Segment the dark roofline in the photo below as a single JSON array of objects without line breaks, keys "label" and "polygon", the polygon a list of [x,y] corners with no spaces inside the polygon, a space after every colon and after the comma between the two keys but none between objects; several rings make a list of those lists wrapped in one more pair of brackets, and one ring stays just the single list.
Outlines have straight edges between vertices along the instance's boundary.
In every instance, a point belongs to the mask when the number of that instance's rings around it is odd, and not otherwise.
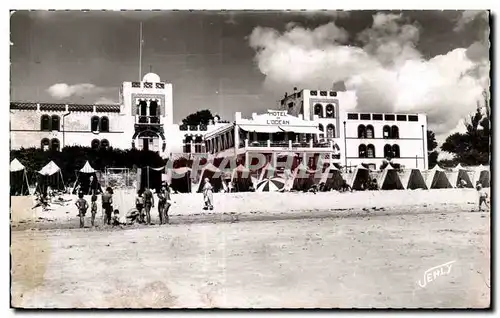
[{"label": "dark roofline", "polygon": [[68,110],[83,111],[88,111],[88,109],[93,109],[94,106],[96,106],[96,111],[103,110],[109,110],[113,112],[120,111],[121,104],[90,104],[54,103],[46,103],[26,102],[22,102],[10,101],[10,109],[27,110],[36,110],[38,104],[42,108],[46,108],[40,110],[45,110],[64,111],[68,104]]}]

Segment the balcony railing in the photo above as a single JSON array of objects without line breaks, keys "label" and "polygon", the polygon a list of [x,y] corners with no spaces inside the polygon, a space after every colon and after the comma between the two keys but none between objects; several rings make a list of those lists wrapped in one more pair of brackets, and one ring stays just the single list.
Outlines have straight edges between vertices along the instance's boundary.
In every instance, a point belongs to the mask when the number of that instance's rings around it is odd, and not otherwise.
[{"label": "balcony railing", "polygon": [[136,116],[136,124],[159,124],[161,123],[160,118],[161,117],[155,116]]},{"label": "balcony railing", "polygon": [[334,144],[333,141],[321,142],[316,142],[312,140],[299,142],[292,142],[291,140],[287,141],[269,141],[271,140],[263,141],[256,141],[244,140],[240,141],[239,149],[244,147],[249,148],[255,147],[266,148],[286,148],[290,149],[299,148],[314,148],[333,149]]}]

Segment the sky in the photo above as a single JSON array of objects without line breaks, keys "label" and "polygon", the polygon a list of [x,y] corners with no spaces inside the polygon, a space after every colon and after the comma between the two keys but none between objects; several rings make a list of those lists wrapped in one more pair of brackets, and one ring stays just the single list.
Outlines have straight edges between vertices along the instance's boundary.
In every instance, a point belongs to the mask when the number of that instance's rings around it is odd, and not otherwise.
[{"label": "sky", "polygon": [[121,82],[139,80],[139,23],[143,23],[143,75],[151,70],[159,75],[162,81],[173,83],[174,119],[177,123],[189,114],[201,109],[209,109],[224,119],[233,120],[235,111],[242,111],[244,116],[274,108],[279,99],[294,88],[330,89],[335,81],[344,81],[359,111],[423,112],[428,114],[428,125],[442,141],[450,132],[462,130],[460,122],[474,111],[484,89],[489,89],[489,25],[487,12],[480,11],[191,11],[109,12],[19,11],[11,15],[11,100],[22,101],[80,103],[117,103]]}]

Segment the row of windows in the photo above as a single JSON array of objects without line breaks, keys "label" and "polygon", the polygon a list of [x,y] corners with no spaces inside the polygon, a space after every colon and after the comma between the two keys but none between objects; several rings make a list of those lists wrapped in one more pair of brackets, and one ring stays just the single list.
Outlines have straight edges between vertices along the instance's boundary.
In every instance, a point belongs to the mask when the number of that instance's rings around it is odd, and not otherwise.
[{"label": "row of windows", "polygon": [[[143,85],[144,88],[153,88],[153,83],[149,82],[144,82]],[[155,83],[155,87],[158,89],[163,89],[165,88],[165,84],[163,83]],[[141,87],[141,83],[139,82],[132,82],[132,87],[136,88],[140,88]]]},{"label": "row of windows", "polygon": [[[41,118],[40,131],[60,131],[60,117],[56,115],[48,116],[50,115],[42,115]],[[98,131],[103,132],[109,132],[109,119],[105,116],[102,117],[94,116],[91,119],[91,131],[96,132]]]},{"label": "row of windows", "polygon": [[109,132],[109,119],[105,116],[102,117],[94,116],[91,119],[91,131],[94,132]]},{"label": "row of windows", "polygon": [[47,139],[49,138],[45,138],[41,140],[41,146],[42,150],[46,151],[50,150],[55,151],[59,151],[60,149],[60,143],[58,139],[57,138],[53,138],[52,140]]},{"label": "row of windows", "polygon": [[[322,96],[328,96],[328,95],[332,97],[336,97],[337,96],[337,92],[331,91],[330,92],[324,91],[319,91],[319,95]],[[312,96],[316,96],[318,95],[318,91],[312,90],[310,92],[311,97]]]},{"label": "row of windows", "polygon": [[[375,138],[374,129],[372,125],[359,125],[358,128],[358,138],[364,138],[366,139]],[[386,139],[399,139],[399,129],[396,125],[391,126],[385,125],[383,128],[383,138]]]},{"label": "row of windows", "polygon": [[[361,158],[374,158],[375,156],[375,149],[374,145],[370,144],[366,145],[362,144],[358,146],[358,157]],[[384,157],[387,158],[399,158],[400,156],[400,150],[399,145],[396,144],[392,145],[386,144],[384,147]]]},{"label": "row of windows", "polygon": [[193,142],[195,147],[194,152],[195,153],[199,153],[203,152],[201,143],[202,145],[203,140],[201,136],[198,136],[194,138],[191,136],[186,136],[184,140],[184,153],[191,153],[191,142]]},{"label": "row of windows", "polygon": [[[331,138],[335,138],[335,126],[332,124],[328,124],[326,130],[327,128],[326,134],[326,138],[331,139]],[[324,132],[324,128],[322,124],[319,124],[319,130],[323,132]],[[324,134],[320,134],[320,138],[324,138]]]},{"label": "row of windows", "polygon": [[319,104],[315,104],[314,107],[314,115],[316,115],[320,118],[335,118],[335,107],[331,104],[326,105],[325,109],[325,113],[324,110],[323,105]]},{"label": "row of windows", "polygon": [[376,114],[364,113],[360,114],[356,113],[348,113],[347,118],[347,119],[352,120],[378,120],[395,121],[395,120],[399,121],[403,121],[418,122],[418,115],[405,115],[383,114]]},{"label": "row of windows", "polygon": [[99,140],[97,139],[93,139],[91,143],[91,148],[94,149],[102,148],[107,149],[110,145],[109,141],[106,139]]}]

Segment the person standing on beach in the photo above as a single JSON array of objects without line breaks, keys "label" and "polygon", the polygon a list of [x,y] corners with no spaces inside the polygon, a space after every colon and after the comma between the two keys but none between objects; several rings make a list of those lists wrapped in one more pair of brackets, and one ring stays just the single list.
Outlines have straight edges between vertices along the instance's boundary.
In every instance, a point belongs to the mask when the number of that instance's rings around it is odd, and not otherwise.
[{"label": "person standing on beach", "polygon": [[140,190],[138,190],[135,202],[137,211],[139,212],[139,219],[140,223],[144,223],[144,199]]},{"label": "person standing on beach", "polygon": [[203,209],[206,210],[208,209],[213,210],[213,187],[209,181],[209,178],[205,178],[204,181],[203,191],[204,201],[205,205]]},{"label": "person standing on beach", "polygon": [[102,207],[105,214],[105,218],[104,223],[111,225],[112,207],[113,200],[112,199],[112,189],[109,187],[107,187],[105,193],[102,194]]},{"label": "person standing on beach", "polygon": [[78,215],[80,219],[80,228],[83,228],[84,226],[84,217],[88,208],[88,204],[86,200],[85,201],[84,196],[82,192],[80,192],[78,196],[78,199],[75,204],[77,206],[78,210]]},{"label": "person standing on beach", "polygon": [[144,202],[144,209],[146,216],[146,224],[151,225],[151,208],[155,207],[154,206],[154,201],[153,194],[147,185],[146,187],[143,194]]},{"label": "person standing on beach", "polygon": [[160,225],[164,224],[165,218],[164,213],[164,209],[166,201],[165,194],[165,186],[162,186],[161,190],[157,193],[158,199],[158,211],[159,215]]},{"label": "person standing on beach", "polygon": [[488,194],[486,190],[484,189],[483,188],[481,184],[478,184],[476,188],[478,192],[479,196],[479,211],[482,211],[482,203],[484,203],[488,209],[489,210],[490,210],[490,206],[488,205],[487,200]]},{"label": "person standing on beach", "polygon": [[165,190],[165,201],[164,212],[164,216],[165,224],[169,224],[169,217],[168,213],[172,203],[171,197],[170,188],[168,184],[167,184],[164,186]]},{"label": "person standing on beach", "polygon": [[95,223],[95,218],[97,211],[97,197],[94,193],[91,198],[91,224],[93,228]]}]

